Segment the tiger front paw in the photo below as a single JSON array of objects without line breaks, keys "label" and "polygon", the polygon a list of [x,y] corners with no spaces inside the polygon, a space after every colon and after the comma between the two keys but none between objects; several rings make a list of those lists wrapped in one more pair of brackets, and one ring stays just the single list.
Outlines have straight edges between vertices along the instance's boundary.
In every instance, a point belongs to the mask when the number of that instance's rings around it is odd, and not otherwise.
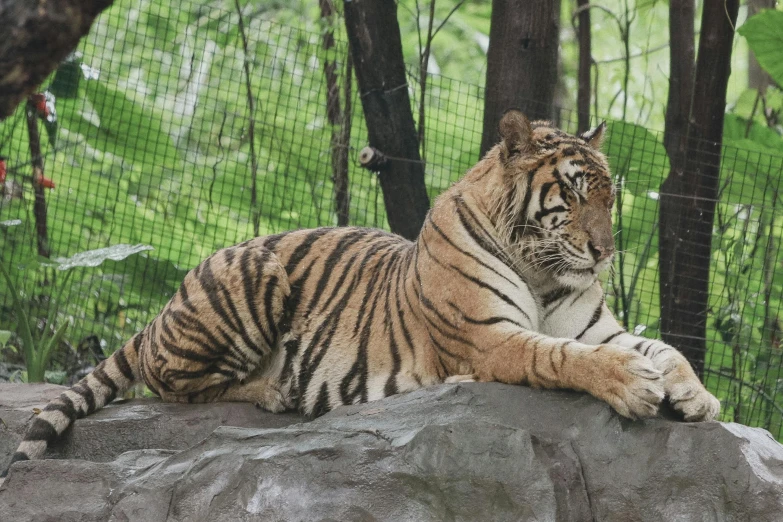
[{"label": "tiger front paw", "polygon": [[620,347],[605,345],[596,354],[600,359],[594,367],[599,372],[594,377],[594,386],[589,390],[594,395],[610,404],[620,415],[632,419],[651,417],[656,416],[660,404],[665,396],[662,372],[656,369],[650,360],[638,354]]},{"label": "tiger front paw", "polygon": [[[719,400],[706,390],[702,384],[694,374],[692,377],[675,382],[666,382],[666,390],[669,402],[674,409],[683,415],[685,421],[692,422],[710,421],[716,418],[720,411],[721,406]],[[664,379],[669,381],[672,379]]]}]

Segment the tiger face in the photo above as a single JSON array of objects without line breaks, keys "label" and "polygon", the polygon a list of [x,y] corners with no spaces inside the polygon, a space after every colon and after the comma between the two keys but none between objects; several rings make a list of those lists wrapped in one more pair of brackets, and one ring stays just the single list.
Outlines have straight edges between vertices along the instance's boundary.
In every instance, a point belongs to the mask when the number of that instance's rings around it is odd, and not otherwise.
[{"label": "tiger face", "polygon": [[511,250],[515,252],[523,271],[542,273],[569,287],[586,287],[593,283],[598,275],[610,265],[615,250],[611,213],[615,198],[615,191],[606,159],[599,150],[605,131],[605,124],[579,136],[570,135],[554,128],[547,122],[529,122],[519,111],[510,111],[502,119],[500,129],[503,140],[499,149],[499,156],[502,164],[506,198],[502,214],[506,216],[505,226]]}]

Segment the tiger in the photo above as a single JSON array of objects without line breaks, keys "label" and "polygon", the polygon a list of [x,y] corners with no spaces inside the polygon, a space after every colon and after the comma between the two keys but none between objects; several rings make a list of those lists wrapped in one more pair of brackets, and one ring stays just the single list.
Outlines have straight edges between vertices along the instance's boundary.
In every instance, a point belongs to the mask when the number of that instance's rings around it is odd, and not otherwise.
[{"label": "tiger", "polygon": [[437,384],[464,381],[493,382],[586,392],[609,404],[620,416],[637,419],[655,416],[664,397],[685,421],[712,421],[720,411],[720,402],[706,390],[684,356],[672,346],[627,332],[611,314],[598,276],[611,265],[615,250],[611,213],[616,191],[601,145],[606,133],[606,123],[579,135],[571,135],[544,121],[529,121],[521,111],[511,109],[502,116],[498,129],[500,141],[460,179],[436,199],[415,242],[374,228],[322,227],[255,238],[214,253],[187,274],[178,290],[153,321],[80,381],[48,404],[33,420],[11,462],[36,459],[76,420],[96,411],[140,382],[165,401],[189,403],[242,400],[274,413],[293,409],[314,418],[341,406],[367,402]]}]

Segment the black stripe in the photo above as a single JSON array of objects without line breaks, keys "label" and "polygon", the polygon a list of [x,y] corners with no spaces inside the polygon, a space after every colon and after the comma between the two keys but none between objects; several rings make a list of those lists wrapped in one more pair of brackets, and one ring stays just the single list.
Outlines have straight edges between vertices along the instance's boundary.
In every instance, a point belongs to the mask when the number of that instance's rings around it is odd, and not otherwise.
[{"label": "black stripe", "polygon": [[367,305],[372,304],[371,308],[373,311],[377,303],[377,298],[373,299],[373,295],[376,289],[376,285],[381,275],[381,271],[385,269],[388,273],[388,268],[389,252],[385,252],[380,255],[376,265],[372,268],[372,274],[369,281],[365,287],[365,291],[363,296],[354,327],[354,335],[358,334],[361,324],[367,310]]},{"label": "black stripe", "polygon": [[303,287],[308,281],[313,268],[318,261],[317,257],[311,261],[299,279],[290,281],[291,292],[287,300],[287,305],[292,315],[292,317],[297,315],[297,311],[300,303]]},{"label": "black stripe", "polygon": [[279,336],[279,331],[277,322],[274,316],[274,302],[276,297],[275,292],[278,288],[280,279],[276,276],[269,277],[269,279],[265,288],[263,299],[265,316],[270,333],[270,338],[269,342],[270,348],[274,348]]},{"label": "black stripe", "polygon": [[546,308],[557,300],[565,298],[573,292],[573,289],[566,287],[560,287],[544,294],[541,298],[541,305]]},{"label": "black stripe", "polygon": [[408,256],[401,257],[400,268],[398,272],[398,277],[395,286],[395,304],[402,333],[408,348],[415,361],[415,347],[410,333],[405,320],[405,311],[402,306],[400,298],[400,285],[402,285],[402,292],[404,293],[407,306],[407,310],[412,311],[413,309],[408,298],[405,282],[406,278],[403,278],[403,265],[405,268],[405,274],[407,275],[409,268],[409,261]]},{"label": "black stripe", "polygon": [[533,355],[531,367],[532,372],[536,379],[544,383],[553,383],[553,380],[545,376],[539,372],[537,366],[538,348],[540,344],[540,338],[536,338],[534,344],[532,348],[533,352]]},{"label": "black stripe", "polygon": [[[368,287],[357,318],[357,328],[364,313],[364,306],[368,301],[372,302],[368,316],[362,328],[356,360],[351,369],[341,382],[340,393],[344,404],[353,404],[358,396],[360,402],[367,402],[368,398],[367,382],[368,378],[368,348],[373,326],[373,321],[379,300],[384,287],[378,284],[379,279],[386,281],[390,268],[394,264],[389,261],[395,259],[393,250],[390,254],[384,253],[383,257],[379,260],[373,271],[374,272],[367,286]],[[353,390],[349,391],[350,384],[356,379],[357,383]],[[386,291],[389,292],[389,286],[386,286]],[[377,294],[374,290],[378,286]]]},{"label": "black stripe", "polygon": [[450,301],[446,303],[453,309],[460,314],[461,319],[468,323],[478,325],[492,325],[504,322],[508,323],[523,329],[527,328],[517,322],[507,317],[497,316],[492,316],[485,319],[478,319],[467,315],[456,305]]},{"label": "black stripe", "polygon": [[[264,271],[264,266],[271,253],[269,250],[262,250],[260,258],[254,255],[256,263],[253,270],[250,265],[251,260],[250,258],[256,252],[246,249],[242,254],[240,260],[240,271],[242,275],[242,284],[244,292],[244,298],[251,316],[252,321],[254,325],[263,338],[267,346],[271,348],[274,341],[267,332],[262,323],[258,309],[257,297],[258,285],[253,282],[257,279],[252,275],[262,276]],[[270,278],[264,291],[265,296],[274,291],[276,282],[275,284]],[[269,321],[268,315],[267,320],[270,326],[273,321]],[[270,312],[267,307],[267,314]]]},{"label": "black stripe", "polygon": [[[554,360],[554,357],[555,349],[553,348],[549,350],[549,357],[550,367],[553,374],[556,378],[559,377],[559,371],[556,367]],[[557,346],[560,350],[562,353],[563,348],[562,344]]]},{"label": "black stripe", "polygon": [[[392,368],[388,379],[384,387],[384,396],[395,395],[398,391],[396,379],[401,367],[401,359],[394,331],[394,322],[390,304],[391,296],[391,290],[395,289],[395,297],[397,294],[397,285],[401,271],[403,256],[398,256],[395,260],[395,268],[396,272],[395,285],[389,288],[387,291],[385,307],[385,314],[384,323],[389,334],[389,351],[392,362]],[[403,311],[397,309],[399,314]]]},{"label": "black stripe", "polygon": [[[344,283],[357,260],[359,261],[358,265],[362,274],[367,261],[375,256],[382,249],[390,246],[385,242],[377,241],[364,251],[356,253],[349,261],[344,268],[338,280],[328,298],[320,308],[321,313],[327,309],[343,287]],[[364,254],[363,257],[359,260],[360,254]]]},{"label": "black stripe", "polygon": [[262,243],[262,246],[274,252],[276,247],[281,240],[292,232],[288,231],[268,236],[265,237]]},{"label": "black stripe", "polygon": [[634,345],[632,349],[635,351],[639,351],[641,347],[642,347],[647,340],[643,340]]},{"label": "black stripe", "polygon": [[196,313],[197,310],[194,304],[190,302],[186,284],[188,280],[184,280],[180,287],[179,291],[181,304],[192,313]]},{"label": "black stripe", "polygon": [[312,410],[312,416],[317,417],[327,413],[331,410],[329,403],[329,394],[327,382],[323,382],[320,389],[316,402]]},{"label": "black stripe", "polygon": [[288,379],[293,376],[293,361],[295,356],[299,350],[299,339],[295,338],[287,341],[284,345],[285,351],[286,352],[283,370],[280,377],[280,382],[285,384]]},{"label": "black stripe", "polygon": [[617,332],[612,334],[605,339],[600,343],[598,344],[604,344],[608,343],[614,339],[618,336],[626,332],[624,331],[626,330],[621,330]]},{"label": "black stripe", "polygon": [[307,256],[317,240],[328,233],[332,232],[333,228],[318,228],[310,231],[301,240],[299,245],[294,250],[289,258],[285,268],[286,271],[289,276],[295,271],[301,261]]},{"label": "black stripe", "polygon": [[537,171],[539,167],[536,168],[528,172],[526,182],[526,190],[522,206],[519,210],[519,216],[527,218],[529,206],[532,199],[532,195],[533,191],[532,186],[533,180]]},{"label": "black stripe", "polygon": [[[474,242],[483,250],[487,252],[494,257],[498,258],[506,265],[511,266],[512,264],[508,258],[502,253],[502,249],[497,244],[489,233],[483,228],[470,210],[461,198],[455,198],[456,208],[458,217],[462,226]],[[468,221],[465,213],[471,216],[482,231],[484,238],[479,234]]]},{"label": "black stripe", "polygon": [[57,432],[51,423],[37,416],[34,420],[32,425],[24,438],[25,441],[46,441],[47,444],[53,442],[58,436]]},{"label": "black stripe", "polygon": [[218,295],[218,291],[221,285],[220,281],[216,278],[211,266],[211,258],[209,258],[201,264],[202,270],[198,282],[201,287],[202,291],[207,297],[212,309],[232,330],[237,331],[241,325],[232,323],[232,319],[228,314],[220,300]]},{"label": "black stripe", "polygon": [[[460,336],[456,334],[452,334],[448,332],[441,327],[435,322],[426,314],[422,315],[426,321],[443,337],[450,340],[463,344],[477,351],[485,351],[480,349],[470,340]],[[449,352],[450,356],[454,353]],[[458,330],[455,326],[454,329]]]},{"label": "black stripe", "polygon": [[72,422],[79,416],[72,402],[68,396],[62,393],[56,400],[51,402],[44,407],[43,411],[58,411],[62,413]]},{"label": "black stripe", "polygon": [[[225,286],[223,283],[215,278],[211,267],[211,263],[204,262],[204,273],[200,281],[202,287],[207,294],[208,300],[212,308],[220,317],[227,326],[240,335],[243,341],[248,348],[258,353],[260,349],[255,341],[248,336],[247,329],[243,327],[241,318],[237,310],[230,291]],[[225,308],[222,302],[221,304],[220,295],[225,302]]]},{"label": "black stripe", "polygon": [[104,370],[103,365],[99,365],[91,374],[103,385],[109,389],[109,393],[106,398],[104,404],[107,404],[115,399],[118,389],[116,384],[109,376]]},{"label": "black stripe", "polygon": [[[129,381],[134,381],[134,375],[130,365],[125,354],[125,346],[123,348],[115,352],[112,356],[121,374]],[[132,339],[134,349],[138,354],[139,347],[142,341],[143,330]]]},{"label": "black stripe", "polygon": [[[170,319],[179,326],[180,330],[177,338],[166,339],[162,339],[161,342],[165,341],[169,343],[178,343],[181,339],[185,339],[207,354],[208,361],[216,360],[226,354],[226,345],[233,345],[233,339],[219,328],[214,328],[216,330],[222,334],[222,341],[213,335],[211,331],[213,328],[209,328],[196,317],[187,315],[178,311],[172,310],[167,314]],[[189,360],[187,352],[182,352],[176,347],[171,353]],[[198,335],[204,336],[207,340],[202,340]]]},{"label": "black stripe", "polygon": [[311,314],[334,273],[334,267],[339,263],[350,248],[363,239],[370,236],[369,232],[363,229],[358,229],[343,236],[333,248],[332,251],[324,262],[321,267],[323,271],[316,285],[315,290],[310,300],[305,309],[305,314]]},{"label": "black stripe", "polygon": [[[440,356],[441,353],[446,355],[453,359],[459,360],[463,358],[457,356],[456,354],[450,351],[437,341],[429,329],[426,329],[430,340],[437,350],[438,356],[442,366],[443,366],[444,374],[446,373],[445,365],[442,360]],[[440,373],[438,377],[441,377]]]},{"label": "black stripe", "polygon": [[587,325],[584,329],[575,339],[579,340],[598,322],[602,314],[604,302],[604,298],[603,295],[599,303],[591,317]]},{"label": "black stripe", "polygon": [[546,199],[551,188],[557,183],[553,182],[547,182],[541,185],[539,192],[539,210],[535,213],[534,218],[536,221],[540,221],[546,211],[545,206]]},{"label": "black stripe", "polygon": [[462,249],[455,244],[440,228],[429,216],[428,218],[430,224],[437,233],[451,246],[460,253],[473,260],[481,266],[491,271],[495,274],[504,279],[517,288],[517,284],[507,277],[499,272],[493,267],[484,262],[472,253]]},{"label": "black stripe", "polygon": [[93,391],[87,383],[82,381],[72,387],[71,390],[80,395],[85,401],[87,405],[87,410],[79,413],[85,414],[89,414],[95,411],[96,406],[95,399]]},{"label": "black stripe", "polygon": [[26,454],[22,452],[15,452],[12,457],[9,463],[7,468],[0,474],[0,478],[4,478],[7,477],[8,472],[12,464],[16,462],[25,461],[30,460]]}]

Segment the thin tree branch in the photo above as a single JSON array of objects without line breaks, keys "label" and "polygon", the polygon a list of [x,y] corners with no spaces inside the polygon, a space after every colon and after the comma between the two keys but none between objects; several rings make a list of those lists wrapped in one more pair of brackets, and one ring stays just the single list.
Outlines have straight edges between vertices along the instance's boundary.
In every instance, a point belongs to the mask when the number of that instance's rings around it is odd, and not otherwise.
[{"label": "thin tree branch", "polygon": [[242,41],[244,54],[243,67],[245,75],[245,80],[246,94],[249,112],[248,133],[248,137],[250,145],[251,161],[251,211],[254,235],[258,236],[260,232],[260,210],[257,199],[257,183],[258,161],[255,149],[255,101],[252,90],[249,66],[249,49],[244,23],[243,15],[239,0],[235,0],[235,6],[239,19],[238,26]]}]

